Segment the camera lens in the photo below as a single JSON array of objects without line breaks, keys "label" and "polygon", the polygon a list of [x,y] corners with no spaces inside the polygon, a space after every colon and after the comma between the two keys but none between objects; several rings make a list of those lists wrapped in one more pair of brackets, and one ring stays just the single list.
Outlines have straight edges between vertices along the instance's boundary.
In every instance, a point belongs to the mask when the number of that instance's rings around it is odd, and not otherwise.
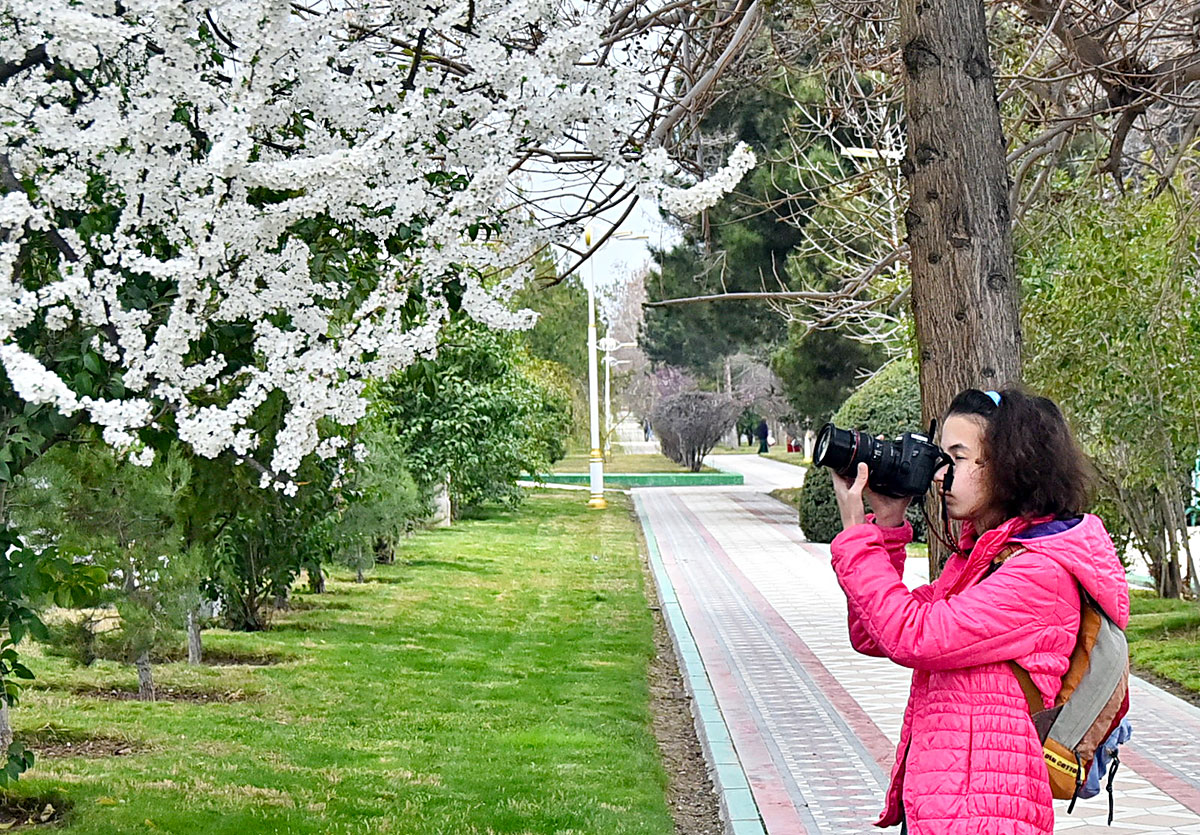
[{"label": "camera lens", "polygon": [[858,462],[856,458],[860,441],[860,433],[854,430],[839,429],[831,423],[827,423],[821,429],[817,438],[813,460],[814,465],[828,467],[843,475],[855,468]]}]

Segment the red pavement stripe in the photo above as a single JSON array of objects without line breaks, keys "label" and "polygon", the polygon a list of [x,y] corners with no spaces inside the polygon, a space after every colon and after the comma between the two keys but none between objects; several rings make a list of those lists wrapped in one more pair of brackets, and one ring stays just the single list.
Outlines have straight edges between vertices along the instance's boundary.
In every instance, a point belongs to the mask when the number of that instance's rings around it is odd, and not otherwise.
[{"label": "red pavement stripe", "polygon": [[704,661],[704,666],[749,783],[766,832],[807,835],[808,831],[790,797],[770,752],[760,736],[756,722],[737,683],[735,675],[725,660],[724,649],[705,611],[695,598],[685,572],[676,564],[674,549],[663,547],[659,540],[659,553],[695,641]]},{"label": "red pavement stripe", "polygon": [[698,517],[679,501],[680,512],[690,517],[697,531],[708,544],[717,558],[764,620],[800,662],[866,749],[881,767],[885,775],[889,773],[895,758],[896,748],[870,717],[821,662],[800,637],[740,570]]},{"label": "red pavement stripe", "polygon": [[1200,791],[1193,785],[1162,767],[1148,758],[1132,750],[1123,750],[1120,755],[1121,762],[1129,766],[1139,775],[1149,781],[1152,785],[1195,813],[1200,814]]}]

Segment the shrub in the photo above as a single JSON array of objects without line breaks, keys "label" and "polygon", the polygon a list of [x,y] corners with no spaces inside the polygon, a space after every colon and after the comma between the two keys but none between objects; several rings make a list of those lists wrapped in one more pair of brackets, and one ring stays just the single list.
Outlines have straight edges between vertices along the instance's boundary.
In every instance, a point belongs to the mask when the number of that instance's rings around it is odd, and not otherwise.
[{"label": "shrub", "polygon": [[654,431],[658,435],[663,453],[694,472],[698,472],[706,455],[714,448],[742,411],[742,406],[727,395],[707,392],[689,391],[670,396],[660,401],[654,408],[651,419]]},{"label": "shrub", "polygon": [[516,485],[522,474],[543,472],[566,452],[564,440],[570,434],[570,394],[563,383],[568,377],[550,361],[531,359],[521,346],[519,335],[492,329],[463,319],[446,327],[436,358],[419,359],[380,387],[376,405],[382,418],[401,443],[409,472],[423,491],[431,497],[448,478],[453,517],[457,517],[465,510],[491,501],[516,506],[526,493]]},{"label": "shrub", "polygon": [[[892,437],[922,428],[918,375],[910,360],[896,360],[861,385],[845,402],[831,420],[841,428],[852,428]],[[806,537],[812,542],[830,542],[842,529],[830,474],[821,470],[810,470],[802,489],[799,502],[800,525]],[[907,514],[913,525],[915,540],[924,541],[925,523],[919,507],[914,504]]]}]

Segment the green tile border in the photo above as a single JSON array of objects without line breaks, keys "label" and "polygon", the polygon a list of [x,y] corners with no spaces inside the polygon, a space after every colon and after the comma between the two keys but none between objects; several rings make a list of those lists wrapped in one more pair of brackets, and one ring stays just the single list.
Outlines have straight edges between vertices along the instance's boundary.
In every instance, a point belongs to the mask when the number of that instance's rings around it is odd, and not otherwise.
[{"label": "green tile border", "polygon": [[645,534],[651,571],[658,593],[660,607],[678,659],[686,688],[692,698],[693,719],[719,802],[726,835],[765,835],[765,830],[744,769],[736,753],[728,727],[716,701],[708,675],[664,564],[647,514],[638,495],[633,493],[635,508]]},{"label": "green tile border", "polygon": [[[654,487],[717,486],[744,485],[744,477],[738,473],[719,472],[721,473],[604,473],[604,482],[606,486]],[[550,473],[531,476],[532,481],[549,484],[587,484],[590,480],[589,473]]]}]

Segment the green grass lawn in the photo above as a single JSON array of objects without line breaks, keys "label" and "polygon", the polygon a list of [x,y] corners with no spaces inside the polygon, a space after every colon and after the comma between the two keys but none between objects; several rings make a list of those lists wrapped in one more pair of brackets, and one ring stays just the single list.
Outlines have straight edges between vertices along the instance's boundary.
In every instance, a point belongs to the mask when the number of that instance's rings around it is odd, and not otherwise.
[{"label": "green grass lawn", "polygon": [[788,488],[778,488],[770,492],[770,495],[798,509],[802,487],[790,487]]},{"label": "green grass lawn", "polygon": [[519,511],[499,512],[446,529],[417,535],[400,547],[397,565],[374,568],[363,585],[336,574],[326,595],[296,594],[294,611],[278,616],[272,630],[259,634],[205,633],[209,649],[282,658],[272,666],[157,666],[158,686],[220,695],[222,702],[120,701],[80,693],[135,685],[133,669],[104,660],[84,669],[52,656],[31,659],[39,680],[12,715],[19,739],[116,739],[131,750],[122,756],[42,758],[16,789],[18,794],[58,794],[71,804],[64,833],[162,832],[249,835],[256,833],[672,833],[673,823],[663,794],[666,780],[650,725],[647,667],[653,655],[653,628],[628,498],[613,494],[608,512],[588,511],[575,493],[534,493]]},{"label": "green grass lawn", "polygon": [[[613,453],[605,463],[605,472],[614,473],[684,473],[690,470],[660,454],[633,454]],[[570,454],[553,466],[551,471],[557,473],[583,473],[589,470],[589,454]],[[718,472],[710,467],[702,467],[701,472]]]},{"label": "green grass lawn", "polygon": [[1131,658],[1136,672],[1144,672],[1174,682],[1190,693],[1200,696],[1200,605],[1193,601],[1159,599],[1152,592],[1137,590],[1131,592],[1131,618],[1126,634],[1129,641]]},{"label": "green grass lawn", "polygon": [[763,455],[762,457],[781,462],[807,468],[811,466],[811,461],[804,456],[803,452],[788,452],[780,448],[773,448]]},{"label": "green grass lawn", "polygon": [[735,447],[722,443],[716,445],[711,452],[721,454],[757,454],[757,445],[743,445]]}]

